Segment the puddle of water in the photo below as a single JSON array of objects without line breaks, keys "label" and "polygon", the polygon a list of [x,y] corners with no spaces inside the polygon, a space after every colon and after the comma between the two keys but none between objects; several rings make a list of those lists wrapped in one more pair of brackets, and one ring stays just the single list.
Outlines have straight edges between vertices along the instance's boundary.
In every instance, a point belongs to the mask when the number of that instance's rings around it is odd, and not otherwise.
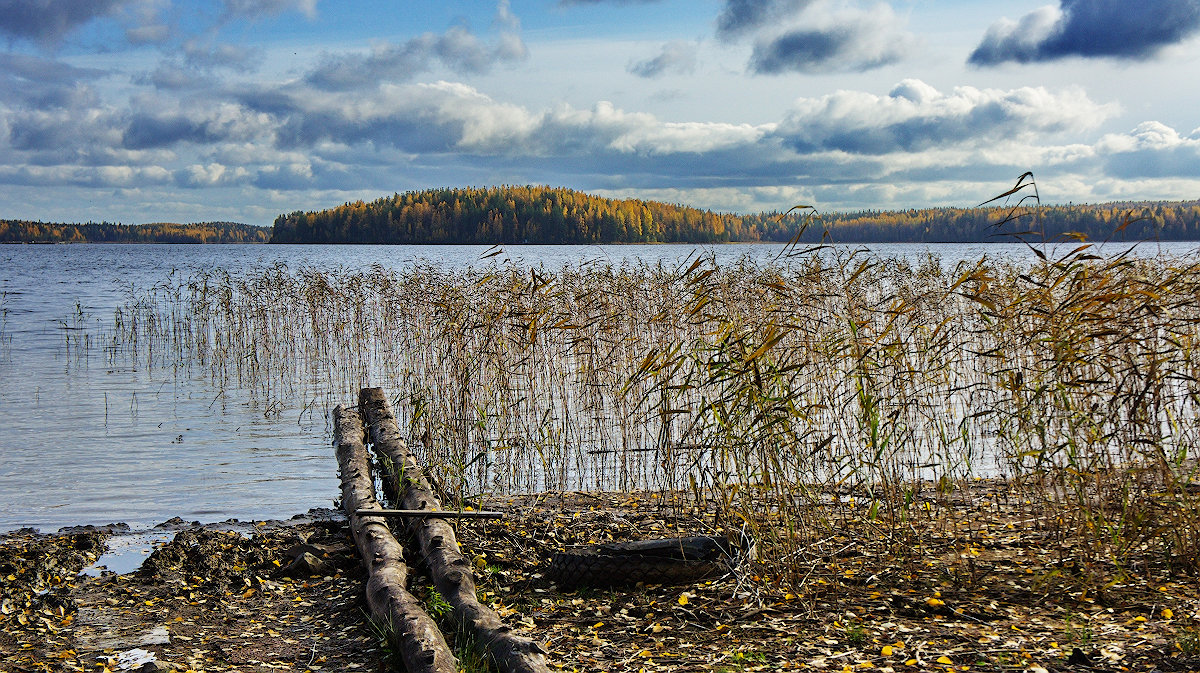
[{"label": "puddle of water", "polygon": [[82,575],[97,577],[106,571],[118,574],[125,574],[137,570],[156,547],[170,541],[177,531],[163,531],[159,530],[113,535],[108,538],[106,551],[92,564],[81,571]]}]

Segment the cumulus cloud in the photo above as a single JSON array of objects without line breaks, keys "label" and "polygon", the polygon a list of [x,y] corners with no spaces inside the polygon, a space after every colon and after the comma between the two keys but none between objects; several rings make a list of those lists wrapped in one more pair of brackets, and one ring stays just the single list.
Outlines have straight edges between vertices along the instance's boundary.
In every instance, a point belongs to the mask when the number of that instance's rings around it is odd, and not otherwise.
[{"label": "cumulus cloud", "polygon": [[273,136],[273,121],[267,116],[231,103],[184,109],[164,101],[157,104],[146,104],[138,107],[139,112],[132,113],[121,132],[121,146],[127,149],[138,150],[169,147],[183,143],[204,145],[251,140],[268,143]]},{"label": "cumulus cloud", "polygon": [[751,71],[762,74],[777,74],[787,72],[815,73],[832,72],[860,72],[896,63],[908,55],[916,45],[916,39],[900,28],[900,22],[888,5],[878,5],[868,11],[853,9],[822,14],[806,12],[804,25],[765,35],[756,42],[750,65]]},{"label": "cumulus cloud", "polygon": [[955,144],[981,145],[1003,139],[1092,129],[1117,112],[1116,107],[1094,103],[1082,91],[1071,89],[1055,94],[1042,87],[1025,87],[1009,90],[957,87],[950,93],[943,93],[919,80],[909,79],[902,82],[885,96],[853,91],[841,91],[817,98],[798,100],[778,130],[780,137],[799,152],[836,151],[867,155],[919,151]]},{"label": "cumulus cloud", "polygon": [[725,6],[717,20],[717,33],[720,37],[731,39],[744,36],[779,20],[795,18],[801,11],[813,3],[813,0],[726,0]]},{"label": "cumulus cloud", "polygon": [[32,163],[51,164],[67,161],[78,161],[82,154],[100,148],[120,147],[119,122],[111,115],[99,109],[82,107],[78,109],[39,109],[19,110],[5,115],[4,122],[8,129],[7,146],[18,153],[27,153],[23,156]]},{"label": "cumulus cloud", "polygon": [[694,72],[696,66],[698,48],[695,43],[680,41],[674,41],[664,45],[660,53],[655,57],[641,61],[631,62],[627,69],[630,73],[641,77],[650,78],[658,77],[668,73],[687,74]]},{"label": "cumulus cloud", "polygon": [[887,3],[877,3],[865,9],[853,0],[727,0],[717,20],[717,36],[726,41],[752,40],[754,46],[748,69],[755,74],[861,72],[896,63],[911,53],[917,44],[916,38],[904,28],[903,22]]},{"label": "cumulus cloud", "polygon": [[1107,134],[1098,144],[1099,151],[1106,156],[1106,173],[1116,177],[1133,178],[1200,177],[1200,129],[1193,130],[1190,134],[1184,135],[1171,127],[1156,121],[1148,121],[1140,124],[1128,134]]},{"label": "cumulus cloud", "polygon": [[128,0],[0,0],[0,31],[14,38],[28,40],[45,45],[56,45],[67,33],[97,18],[111,15]]},{"label": "cumulus cloud", "polygon": [[434,47],[438,39],[431,35],[425,35],[398,45],[375,45],[368,54],[327,54],[305,77],[306,83],[323,90],[349,90],[362,88],[383,82],[405,81],[428,69]]},{"label": "cumulus cloud", "polygon": [[624,111],[605,101],[585,110],[564,105],[540,112],[498,101],[465,84],[445,82],[385,86],[355,97],[316,91],[247,92],[242,96],[246,105],[273,118],[281,147],[313,147],[323,143],[393,149],[414,153],[454,153],[476,156],[515,157],[572,157],[584,160],[605,154],[617,155],[662,156],[686,153],[699,154],[750,148],[774,127],[715,123],[665,123],[650,114]]},{"label": "cumulus cloud", "polygon": [[1200,31],[1200,0],[1143,0],[1136,2],[1121,0],[1060,0],[1059,6],[1042,7],[1015,21],[1005,19],[993,24],[968,59],[971,64],[985,66],[1008,62],[1026,63],[1053,60],[1073,56],[1148,59],[1166,46],[1178,43]]},{"label": "cumulus cloud", "polygon": [[16,53],[0,53],[0,90],[6,91],[7,103],[24,107],[43,108],[60,108],[85,106],[95,103],[96,96],[91,86],[85,83],[107,74],[101,70],[77,67],[58,61]]},{"label": "cumulus cloud", "polygon": [[213,187],[238,183],[248,180],[251,176],[251,172],[242,167],[231,167],[215,162],[211,162],[207,164],[194,164],[178,170],[173,175],[175,182],[181,186],[197,188]]},{"label": "cumulus cloud", "polygon": [[0,166],[0,182],[8,184],[41,186],[52,185],[67,185],[105,189],[162,184],[168,182],[171,177],[169,172],[157,166],[140,167],[118,166],[87,167],[81,166]]},{"label": "cumulus cloud", "polygon": [[326,91],[346,91],[373,87],[381,83],[406,81],[429,69],[437,61],[457,73],[478,74],[488,72],[496,63],[521,61],[528,57],[528,51],[519,34],[519,20],[511,13],[507,0],[499,3],[495,22],[502,30],[497,40],[490,45],[465,28],[457,25],[440,35],[428,33],[397,44],[377,44],[367,54],[355,53],[327,54],[304,78],[307,84]]}]

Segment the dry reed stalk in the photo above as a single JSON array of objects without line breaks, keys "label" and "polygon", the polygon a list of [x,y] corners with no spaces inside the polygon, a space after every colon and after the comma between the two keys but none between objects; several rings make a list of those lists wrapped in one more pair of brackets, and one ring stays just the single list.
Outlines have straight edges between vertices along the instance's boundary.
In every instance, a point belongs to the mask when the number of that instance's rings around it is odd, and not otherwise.
[{"label": "dry reed stalk", "polygon": [[945,505],[968,498],[974,478],[1010,477],[1028,511],[1060,536],[1082,539],[1089,584],[1103,585],[1154,555],[1167,554],[1188,569],[1200,568],[1200,509],[1196,487],[1200,358],[1200,267],[1186,259],[1094,259],[1085,249],[1025,266],[987,260],[950,269],[932,257],[917,263],[835,251],[722,267],[704,256],[674,267],[592,264],[551,270],[498,266],[461,272],[429,267],[330,272],[278,266],[236,277],[220,272],[174,279],[131,300],[104,336],[108,355],[204,374],[218,387],[240,389],[265,412],[331,407],[368,383],[394,391],[397,416],[422,460],[452,496],[568,489],[655,489],[692,492],[722,525],[754,529],[763,559],[779,579],[801,581],[804,551],[847,519],[864,520],[903,553],[919,553],[922,542],[908,523],[924,517],[954,528]]}]

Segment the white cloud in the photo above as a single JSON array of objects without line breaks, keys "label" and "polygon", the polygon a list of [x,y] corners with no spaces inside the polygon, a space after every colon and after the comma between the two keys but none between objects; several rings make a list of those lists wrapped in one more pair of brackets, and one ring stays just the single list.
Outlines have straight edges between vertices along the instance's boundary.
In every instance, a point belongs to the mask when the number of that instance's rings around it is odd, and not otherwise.
[{"label": "white cloud", "polygon": [[858,91],[840,91],[820,97],[798,100],[777,131],[785,142],[802,152],[840,150],[858,154],[882,154],[899,151],[917,151],[950,144],[982,146],[1001,140],[1092,129],[1117,112],[1116,106],[1095,103],[1080,89],[1068,89],[1055,93],[1041,87],[1024,87],[1008,90],[957,87],[946,95],[919,80],[904,80],[885,96]]},{"label": "white cloud", "polygon": [[817,1],[805,8],[794,20],[774,23],[757,31],[750,69],[758,74],[852,72],[867,71],[900,62],[917,48],[919,41],[904,28],[904,23],[887,4],[881,3],[865,9],[839,2]]}]

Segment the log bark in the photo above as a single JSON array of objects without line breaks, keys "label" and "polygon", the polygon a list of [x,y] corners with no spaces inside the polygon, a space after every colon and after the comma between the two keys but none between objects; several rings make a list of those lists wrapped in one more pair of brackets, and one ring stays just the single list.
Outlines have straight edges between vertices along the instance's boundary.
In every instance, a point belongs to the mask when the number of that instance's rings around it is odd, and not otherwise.
[{"label": "log bark", "polygon": [[356,514],[366,514],[388,518],[436,518],[459,519],[501,519],[505,515],[501,512],[481,511],[447,511],[392,509],[360,510]]},{"label": "log bark", "polygon": [[[475,582],[470,564],[460,551],[453,528],[443,518],[409,519],[406,525],[418,542],[437,589],[453,608],[452,614],[458,625],[472,635],[476,644],[497,666],[502,673],[549,673],[544,651],[537,642],[514,633],[493,610],[478,601]],[[370,388],[360,391],[359,407],[368,429],[368,435],[376,453],[390,460],[393,470],[384,480],[396,489],[397,505],[407,509],[436,510],[441,506],[422,470],[402,438],[396,419],[381,388]]]},{"label": "log bark", "polygon": [[347,514],[355,542],[368,574],[366,597],[373,617],[378,621],[390,625],[389,636],[401,654],[407,670],[412,673],[456,673],[457,663],[436,623],[422,608],[420,602],[406,590],[407,568],[403,561],[403,549],[391,533],[382,517],[357,515],[358,510],[379,509],[370,472],[361,419],[357,412],[339,405],[334,411],[336,452],[341,476],[342,505]]}]

